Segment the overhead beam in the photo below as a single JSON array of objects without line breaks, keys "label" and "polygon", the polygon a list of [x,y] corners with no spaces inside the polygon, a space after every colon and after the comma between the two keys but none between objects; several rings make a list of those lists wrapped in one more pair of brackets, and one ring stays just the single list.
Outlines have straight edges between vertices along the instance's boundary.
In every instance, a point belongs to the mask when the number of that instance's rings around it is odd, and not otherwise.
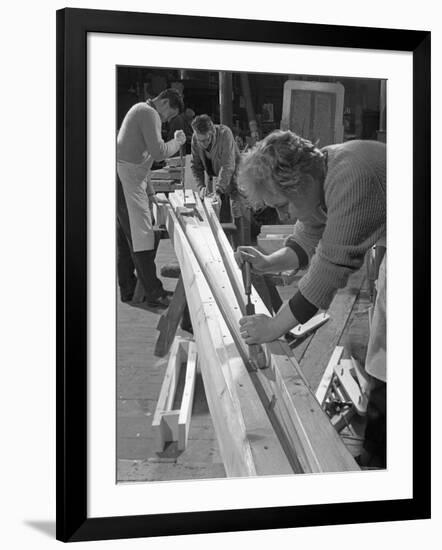
[{"label": "overhead beam", "polygon": [[220,71],[219,74],[219,90],[220,112],[220,123],[232,128],[233,122],[233,118],[232,95],[233,91],[232,86],[232,72]]}]

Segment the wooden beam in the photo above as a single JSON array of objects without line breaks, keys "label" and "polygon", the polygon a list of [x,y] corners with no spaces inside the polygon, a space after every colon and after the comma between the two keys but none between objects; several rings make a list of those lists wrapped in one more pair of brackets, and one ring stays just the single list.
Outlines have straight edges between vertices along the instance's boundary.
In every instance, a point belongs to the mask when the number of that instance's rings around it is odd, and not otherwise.
[{"label": "wooden beam", "polygon": [[318,387],[329,359],[332,354],[334,349],[338,345],[358,296],[362,285],[365,279],[365,274],[362,269],[350,276],[347,286],[345,290],[338,291],[327,313],[330,315],[330,321],[318,329],[313,336],[304,347],[304,343],[297,348],[295,353],[311,388],[314,392]]},{"label": "wooden beam", "polygon": [[219,90],[220,112],[220,123],[232,128],[233,122],[232,97],[232,73],[225,71],[219,71]]},{"label": "wooden beam", "polygon": [[[319,472],[329,472],[356,471],[360,469],[354,459],[333,427],[328,417],[322,409],[306,383],[299,368],[294,367],[292,358],[283,356],[277,360],[273,359],[273,368],[275,373],[276,383],[279,389],[279,397],[290,412],[291,427],[290,432],[293,442],[300,441],[303,454],[299,458],[303,458],[307,465],[304,471]],[[278,356],[275,352],[272,357]]]},{"label": "wooden beam", "polygon": [[205,278],[173,210],[168,208],[168,225],[169,235],[173,235],[173,241],[177,257],[180,264],[197,345],[200,365],[210,411],[217,435],[224,464],[228,476],[246,476],[294,473],[292,469],[250,379],[243,361],[216,303]]}]

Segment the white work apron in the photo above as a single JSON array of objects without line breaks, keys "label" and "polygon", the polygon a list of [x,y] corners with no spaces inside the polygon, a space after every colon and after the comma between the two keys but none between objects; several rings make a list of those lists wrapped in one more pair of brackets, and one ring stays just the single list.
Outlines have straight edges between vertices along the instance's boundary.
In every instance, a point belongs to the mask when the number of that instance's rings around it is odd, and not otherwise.
[{"label": "white work apron", "polygon": [[152,157],[149,156],[142,164],[135,164],[124,161],[117,161],[117,171],[122,184],[123,189],[128,211],[133,248],[134,252],[153,250],[155,241],[151,214],[146,189],[152,163]]}]

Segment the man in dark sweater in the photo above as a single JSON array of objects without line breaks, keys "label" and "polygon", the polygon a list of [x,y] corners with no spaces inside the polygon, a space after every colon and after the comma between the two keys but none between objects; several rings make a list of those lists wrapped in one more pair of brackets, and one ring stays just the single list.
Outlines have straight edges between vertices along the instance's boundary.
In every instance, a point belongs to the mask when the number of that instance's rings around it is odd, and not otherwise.
[{"label": "man in dark sweater", "polygon": [[[208,189],[214,191],[219,198],[220,208],[220,222],[230,222],[232,218],[240,234],[239,242],[248,242],[247,235],[250,230],[251,214],[244,198],[239,191],[237,183],[237,176],[240,159],[240,153],[232,132],[230,128],[222,124],[214,124],[209,116],[204,114],[196,117],[192,122],[193,133],[191,151],[192,151],[191,168],[198,187],[199,194],[202,199]],[[209,184],[206,188],[205,173],[208,177]]]}]

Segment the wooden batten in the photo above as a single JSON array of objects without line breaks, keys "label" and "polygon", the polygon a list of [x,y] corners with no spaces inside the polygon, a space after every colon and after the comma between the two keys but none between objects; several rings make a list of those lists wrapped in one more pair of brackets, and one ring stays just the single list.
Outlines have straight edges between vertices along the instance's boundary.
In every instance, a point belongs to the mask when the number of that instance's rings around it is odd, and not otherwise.
[{"label": "wooden batten", "polygon": [[[230,332],[208,285],[205,277],[182,228],[173,210],[169,206],[168,215],[168,228],[181,269],[198,352],[199,361],[210,411],[219,443],[224,465],[228,476],[246,476],[294,473],[292,468],[273,429],[263,405],[257,394]],[[181,222],[187,227],[193,223],[191,217]]]}]

